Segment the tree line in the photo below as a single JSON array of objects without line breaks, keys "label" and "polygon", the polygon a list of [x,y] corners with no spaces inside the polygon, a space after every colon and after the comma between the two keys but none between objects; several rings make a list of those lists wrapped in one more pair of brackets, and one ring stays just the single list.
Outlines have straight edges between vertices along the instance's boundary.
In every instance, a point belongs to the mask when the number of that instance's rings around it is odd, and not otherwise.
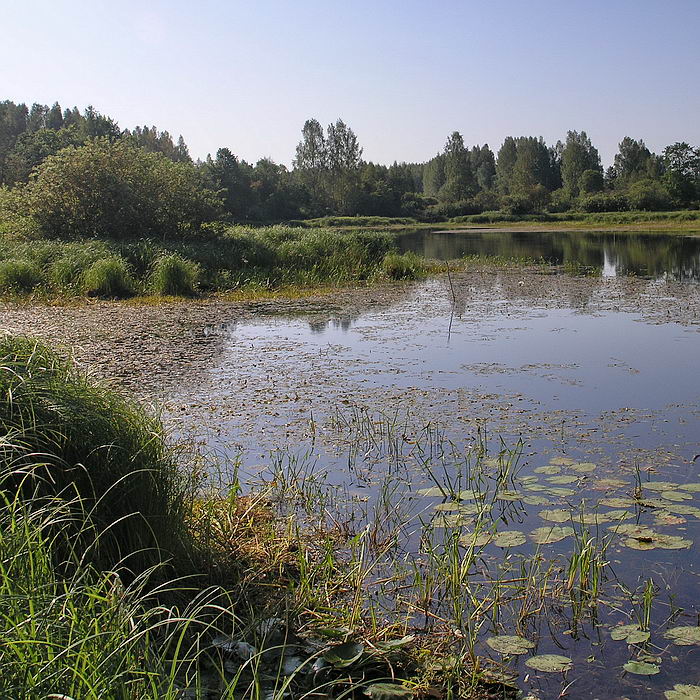
[{"label": "tree line", "polygon": [[[42,226],[103,228],[105,220],[117,216],[110,229],[136,225],[137,230],[163,230],[174,223],[166,210],[175,208],[182,229],[209,218],[241,222],[276,221],[333,215],[405,216],[430,221],[493,210],[520,215],[533,212],[657,210],[698,206],[700,198],[700,149],[682,141],[668,146],[659,154],[652,153],[642,140],[624,136],[611,167],[604,171],[598,152],[585,131],[569,131],[564,140],[550,146],[539,136],[507,136],[496,153],[486,144],[468,146],[459,132],[450,133],[442,150],[427,162],[384,165],[363,160],[363,150],[354,131],[340,119],[324,128],[315,118],[305,122],[291,169],[266,158],[250,164],[225,147],[203,160],[193,161],[184,140],[150,125],[121,130],[116,121],[91,107],[62,109],[60,105],[18,104],[8,100],[0,103],[0,208],[14,216],[29,215]],[[67,211],[70,198],[87,197],[91,203],[81,211]],[[97,217],[98,203],[110,210]]]}]

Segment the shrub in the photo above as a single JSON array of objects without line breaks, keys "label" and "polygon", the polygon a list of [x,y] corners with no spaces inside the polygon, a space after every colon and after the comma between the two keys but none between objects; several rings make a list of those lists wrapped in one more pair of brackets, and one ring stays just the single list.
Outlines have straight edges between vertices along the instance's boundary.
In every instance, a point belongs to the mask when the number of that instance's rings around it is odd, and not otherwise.
[{"label": "shrub", "polygon": [[[171,452],[165,445],[162,427],[137,404],[77,373],[71,364],[37,341],[5,335],[0,338],[0,432],[6,436],[0,445],[0,471],[4,489],[9,482],[26,503],[42,508],[57,498],[68,504],[76,524],[75,540],[69,543],[86,559],[107,568],[115,567],[127,556],[126,565],[133,571],[142,571],[172,554],[180,551],[186,545],[185,526],[186,488]],[[85,529],[86,517],[94,529]]]},{"label": "shrub", "polygon": [[393,280],[409,280],[416,279],[425,274],[426,268],[424,260],[417,255],[413,251],[409,251],[403,254],[395,253],[388,253],[384,258],[382,262],[382,270],[387,277]]},{"label": "shrub", "polygon": [[95,261],[84,273],[82,277],[82,290],[86,295],[107,298],[120,298],[130,296],[134,291],[134,281],[126,263],[120,256],[113,256]]},{"label": "shrub", "polygon": [[196,292],[200,275],[200,269],[197,264],[176,254],[171,254],[160,258],[155,264],[151,278],[151,287],[153,291],[161,295],[182,296],[193,296]]},{"label": "shrub", "polygon": [[578,201],[578,208],[582,211],[589,213],[610,212],[617,212],[629,209],[629,203],[625,195],[617,193],[601,193],[582,197]]},{"label": "shrub", "polygon": [[31,291],[41,284],[43,280],[42,272],[38,265],[32,261],[19,259],[12,259],[8,260],[0,261],[0,290],[5,292],[26,293]]},{"label": "shrub", "polygon": [[657,181],[646,179],[635,182],[628,188],[627,195],[631,208],[639,210],[656,211],[663,210],[671,208],[672,202],[667,189]]}]

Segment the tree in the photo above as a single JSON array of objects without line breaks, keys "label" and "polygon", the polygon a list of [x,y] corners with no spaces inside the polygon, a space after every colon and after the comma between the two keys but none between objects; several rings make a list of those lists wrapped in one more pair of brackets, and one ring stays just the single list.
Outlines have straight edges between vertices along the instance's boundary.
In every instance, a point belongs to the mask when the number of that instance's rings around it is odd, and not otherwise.
[{"label": "tree", "polygon": [[685,142],[677,142],[664,149],[663,160],[666,171],[664,178],[665,184],[671,196],[681,205],[687,205],[696,198],[700,196],[700,148],[694,148]]},{"label": "tree", "polygon": [[216,217],[221,201],[205,187],[202,178],[192,164],[174,163],[161,154],[147,152],[123,140],[114,142],[102,137],[77,148],[67,148],[45,159],[22,189],[22,195],[27,209],[44,235],[57,238],[106,237],[118,239],[151,235],[173,236],[197,231],[202,223]]},{"label": "tree", "polygon": [[581,195],[587,195],[602,192],[604,188],[604,182],[603,175],[600,171],[590,169],[582,172],[579,182],[579,190]]},{"label": "tree", "polygon": [[508,135],[498,152],[496,163],[496,167],[497,187],[502,194],[507,194],[510,192],[514,167],[517,160],[517,146],[514,138]]},{"label": "tree", "polygon": [[445,182],[438,192],[438,197],[444,202],[455,202],[469,198],[476,193],[477,188],[475,175],[473,171],[469,151],[465,146],[463,136],[456,130],[447,139],[443,152],[444,158]]},{"label": "tree", "polygon": [[482,190],[490,190],[494,189],[496,181],[496,170],[495,157],[493,152],[489,147],[487,143],[480,147],[474,146],[472,150],[472,163],[475,170],[477,185]]},{"label": "tree", "polygon": [[317,120],[312,118],[306,121],[302,129],[302,141],[297,145],[295,158],[293,164],[300,182],[307,187],[314,202],[318,205],[320,210],[325,199],[324,185],[328,167],[328,154],[326,141],[322,126]]},{"label": "tree", "polygon": [[217,152],[215,161],[208,157],[201,169],[208,186],[222,198],[224,210],[235,220],[244,221],[250,218],[254,200],[251,187],[253,178],[253,168],[244,161],[242,162],[227,148],[221,148]]},{"label": "tree", "polygon": [[572,197],[578,196],[580,187],[579,181],[583,172],[587,170],[594,170],[602,172],[602,168],[598,151],[592,144],[585,131],[578,132],[574,131],[569,131],[562,151],[561,166],[563,185]]},{"label": "tree", "polygon": [[614,177],[615,185],[625,187],[636,180],[648,176],[649,166],[652,155],[642,140],[635,140],[627,136],[625,136],[619,145],[619,150],[614,159]]}]

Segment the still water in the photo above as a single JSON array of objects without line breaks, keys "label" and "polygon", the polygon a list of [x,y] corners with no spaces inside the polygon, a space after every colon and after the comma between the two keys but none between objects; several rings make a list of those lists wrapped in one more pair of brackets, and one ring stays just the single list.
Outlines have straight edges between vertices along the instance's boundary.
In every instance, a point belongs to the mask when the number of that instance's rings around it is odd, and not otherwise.
[{"label": "still water", "polygon": [[[259,318],[208,329],[221,338],[221,356],[196,394],[207,396],[202,422],[210,426],[207,444],[240,461],[250,483],[306,480],[306,507],[393,541],[392,551],[365,581],[376,615],[388,621],[408,614],[398,601],[406,601],[419,573],[427,608],[421,616],[413,606],[408,618],[418,631],[436,631],[436,618],[463,635],[474,634],[475,652],[512,674],[513,683],[542,700],[558,698],[566,687],[574,698],[659,698],[676,683],[700,684],[700,636],[694,641],[700,614],[700,461],[700,332],[700,290],[696,285],[700,256],[696,240],[638,235],[602,238],[599,234],[419,234],[405,235],[402,245],[438,259],[483,252],[604,266],[608,277],[576,278],[543,270],[483,270],[406,285],[401,295],[311,316]],[[457,536],[464,557],[476,541],[479,552],[469,572],[471,602],[460,608],[439,570],[427,595],[425,582],[433,573],[430,551],[440,551]],[[591,541],[605,566],[592,599],[566,583],[571,563],[585,541]],[[505,657],[488,644],[497,635],[519,635],[537,646],[525,654]],[[541,672],[526,664],[529,657],[553,653],[571,661],[565,672]],[[629,643],[615,630],[621,625],[639,624],[642,642]],[[482,600],[475,632],[469,605]],[[676,644],[675,629],[690,635],[690,644]],[[391,579],[401,566],[413,575]],[[625,279],[626,272],[652,279]]]},{"label": "still water", "polygon": [[469,255],[499,256],[540,260],[557,265],[569,263],[600,269],[603,275],[635,275],[678,280],[700,281],[700,237],[643,232],[604,233],[598,232],[549,232],[523,231],[491,232],[487,230],[419,231],[399,235],[398,243],[402,251],[410,250],[432,259],[450,260]]}]

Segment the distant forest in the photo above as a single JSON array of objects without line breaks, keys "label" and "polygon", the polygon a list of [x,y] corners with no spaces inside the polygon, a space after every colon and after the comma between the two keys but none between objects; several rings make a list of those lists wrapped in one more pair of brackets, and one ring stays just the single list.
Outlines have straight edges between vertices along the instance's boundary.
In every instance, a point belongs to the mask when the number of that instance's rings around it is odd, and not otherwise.
[{"label": "distant forest", "polygon": [[[443,150],[425,163],[394,163],[388,166],[364,161],[362,148],[353,130],[340,119],[325,129],[315,118],[304,123],[292,170],[265,158],[252,165],[224,147],[213,158],[193,161],[184,140],[150,125],[122,130],[115,120],[92,109],[62,109],[60,105],[18,104],[8,100],[0,103],[0,226],[6,229],[28,215],[49,234],[59,208],[66,227],[98,226],[87,211],[71,211],[68,200],[79,191],[104,201],[107,196],[119,212],[118,225],[138,223],[144,197],[159,198],[160,210],[136,228],[144,231],[172,226],[197,225],[202,221],[263,222],[303,219],[330,215],[411,217],[425,221],[445,220],[451,217],[493,211],[515,214],[576,211],[591,212],[696,208],[700,199],[700,149],[682,141],[668,146],[659,154],[652,153],[641,139],[624,136],[612,166],[604,171],[597,150],[585,132],[569,131],[564,140],[548,146],[540,136],[507,136],[496,153],[486,144],[468,146],[457,130],[448,136]],[[179,205],[178,220],[168,219],[167,208]],[[130,214],[123,211],[126,200],[132,202]]]}]

